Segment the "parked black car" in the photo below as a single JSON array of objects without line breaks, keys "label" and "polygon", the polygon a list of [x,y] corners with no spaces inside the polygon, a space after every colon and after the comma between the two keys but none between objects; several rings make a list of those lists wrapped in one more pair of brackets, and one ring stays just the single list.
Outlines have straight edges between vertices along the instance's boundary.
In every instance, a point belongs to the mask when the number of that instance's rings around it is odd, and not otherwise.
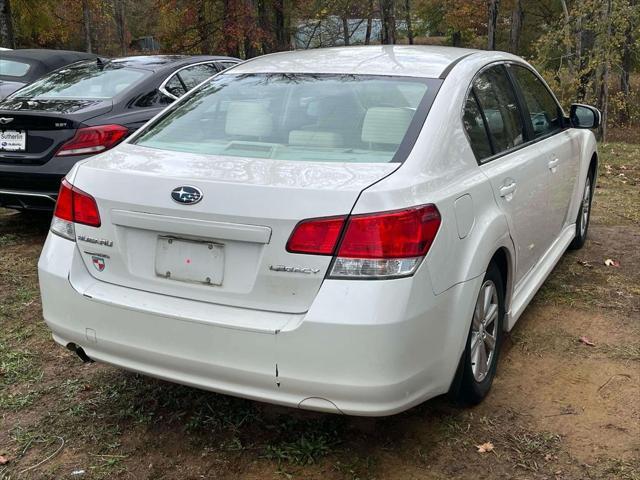
[{"label": "parked black car", "polygon": [[59,68],[83,60],[98,58],[95,54],[74,51],[39,49],[21,49],[17,50],[0,50],[0,100],[18,89]]},{"label": "parked black car", "polygon": [[0,103],[0,206],[19,209],[53,210],[61,180],[76,162],[110,149],[183,94],[216,73],[241,61],[230,57],[198,56],[163,56],[130,57],[112,60],[100,59],[82,62],[57,70],[11,95]]}]

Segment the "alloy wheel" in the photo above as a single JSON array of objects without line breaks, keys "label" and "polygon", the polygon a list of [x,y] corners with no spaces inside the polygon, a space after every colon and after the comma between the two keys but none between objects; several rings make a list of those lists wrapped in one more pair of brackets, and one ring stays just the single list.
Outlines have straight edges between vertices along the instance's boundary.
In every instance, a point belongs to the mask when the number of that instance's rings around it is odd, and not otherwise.
[{"label": "alloy wheel", "polygon": [[499,324],[498,320],[499,312],[498,293],[494,282],[490,280],[486,280],[480,290],[474,311],[471,335],[471,353],[470,357],[473,376],[477,382],[481,382],[485,379],[491,368],[495,355]]}]

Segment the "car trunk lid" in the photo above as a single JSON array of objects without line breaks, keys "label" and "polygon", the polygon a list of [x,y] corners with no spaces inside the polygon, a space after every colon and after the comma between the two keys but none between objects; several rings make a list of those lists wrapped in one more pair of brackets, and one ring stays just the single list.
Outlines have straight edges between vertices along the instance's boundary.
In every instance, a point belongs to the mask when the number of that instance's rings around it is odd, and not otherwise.
[{"label": "car trunk lid", "polygon": [[18,98],[12,98],[4,101],[0,104],[0,130],[24,132],[26,136],[26,149],[22,151],[4,151],[0,148],[0,163],[5,164],[30,165],[40,165],[45,163],[53,157],[63,143],[71,139],[84,122],[112,110],[112,104],[111,100],[33,100]]},{"label": "car trunk lid", "polygon": [[[103,224],[98,228],[76,225],[78,245],[87,269],[97,280],[176,297],[240,307],[291,313],[304,313],[313,301],[331,261],[329,256],[291,254],[286,251],[286,243],[296,224],[306,218],[348,214],[363,189],[392,172],[398,167],[397,163],[365,164],[299,162],[237,157],[209,156],[165,151],[125,144],[112,151],[96,157],[78,169],[73,185],[95,197]],[[172,190],[193,186],[202,192],[202,200],[190,205],[180,204],[172,199]]]}]

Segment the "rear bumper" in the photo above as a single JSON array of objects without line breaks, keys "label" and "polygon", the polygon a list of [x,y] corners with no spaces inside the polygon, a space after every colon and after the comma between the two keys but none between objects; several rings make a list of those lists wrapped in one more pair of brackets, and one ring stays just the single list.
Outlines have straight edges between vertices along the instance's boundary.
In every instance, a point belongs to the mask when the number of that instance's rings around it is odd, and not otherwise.
[{"label": "rear bumper", "polygon": [[347,414],[377,416],[394,414],[447,391],[452,380],[466,339],[473,303],[479,283],[477,279],[457,285],[438,296],[433,295],[425,268],[414,277],[388,281],[325,281],[307,314],[284,314],[206,304],[127,289],[84,278],[75,268],[85,266],[77,263],[75,243],[50,234],[39,261],[39,274],[44,318],[58,343],[79,345],[93,359],[174,382],[227,394],[294,407]]},{"label": "rear bumper", "polygon": [[0,159],[0,206],[11,208],[52,211],[54,207],[61,181],[76,163],[90,157],[86,156],[75,156],[71,157],[54,157],[42,165],[10,163],[6,163]]}]

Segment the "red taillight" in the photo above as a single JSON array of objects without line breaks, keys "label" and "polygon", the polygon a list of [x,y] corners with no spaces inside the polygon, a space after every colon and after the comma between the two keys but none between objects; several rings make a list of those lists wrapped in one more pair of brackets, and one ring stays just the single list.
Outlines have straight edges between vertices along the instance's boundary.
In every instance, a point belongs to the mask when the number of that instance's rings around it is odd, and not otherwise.
[{"label": "red taillight", "polygon": [[128,135],[128,129],[120,125],[99,125],[101,126],[87,127],[78,129],[72,139],[63,144],[56,154],[58,156],[82,155],[99,153],[113,147]]},{"label": "red taillight", "polygon": [[339,216],[335,217],[330,217],[305,220],[301,222],[296,226],[287,243],[286,250],[292,253],[299,253],[321,255],[332,255],[334,251],[346,217],[344,216]]},{"label": "red taillight", "polygon": [[401,210],[368,214],[354,215],[348,218],[346,228],[336,254],[336,246],[346,218],[342,216],[304,220],[296,226],[287,244],[287,252],[324,255],[335,255],[344,258],[375,259],[398,259],[424,256],[428,251],[440,226],[440,215],[435,205],[425,205]]},{"label": "red taillight", "polygon": [[440,224],[440,214],[433,204],[401,210],[371,214],[357,215],[350,217],[346,230],[338,250],[337,256],[344,258],[375,259],[395,259],[425,256],[434,239]]},{"label": "red taillight", "polygon": [[100,227],[101,221],[97,205],[95,200],[92,196],[73,186],[65,180],[62,181],[54,213],[54,216],[65,221],[87,225],[95,227]]}]

